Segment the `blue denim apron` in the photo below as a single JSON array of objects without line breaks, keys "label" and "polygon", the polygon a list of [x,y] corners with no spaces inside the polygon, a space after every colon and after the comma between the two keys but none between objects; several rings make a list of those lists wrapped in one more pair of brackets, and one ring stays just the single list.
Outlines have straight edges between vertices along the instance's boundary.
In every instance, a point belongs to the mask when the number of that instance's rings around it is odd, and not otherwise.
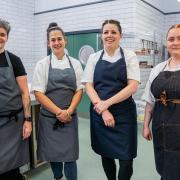
[{"label": "blue denim apron", "polygon": [[[79,151],[78,130],[78,119],[76,111],[72,114],[72,118],[71,122],[58,124],[59,120],[57,120],[55,115],[43,107],[42,106],[40,113],[39,120],[38,143],[38,159],[41,160],[51,162],[71,162],[77,160],[79,156]],[[68,56],[67,57],[69,60],[70,68],[60,69],[52,68],[51,63],[51,55],[50,60],[48,80],[47,89],[45,93],[47,97],[59,107],[62,109],[67,109],[70,105],[75,92],[77,88],[76,81],[76,77],[74,69]],[[57,125],[55,128],[55,124]]]},{"label": "blue denim apron", "polygon": [[[158,172],[164,180],[180,180],[180,104],[177,104],[169,102],[165,107],[160,101],[156,101],[153,114],[152,126],[153,138],[155,156],[156,168]],[[171,72],[169,71],[164,71],[160,73],[152,83],[151,88],[152,94],[153,92],[154,97],[158,99],[161,93],[165,90],[168,99],[180,99],[180,71]]]},{"label": "blue denim apron", "polygon": [[[137,120],[136,107],[133,99],[131,97],[117,104],[111,106],[109,109],[115,119],[115,128],[105,126],[101,115],[97,114],[93,108],[92,103],[90,109],[91,131],[91,142],[92,148],[96,153],[113,159],[117,158],[123,160],[130,160],[136,157],[137,153]],[[102,53],[96,65],[94,73],[94,87],[100,98],[100,99],[105,100],[111,97],[116,94],[120,91],[127,86],[127,75],[126,64],[124,54],[122,49],[120,47],[121,57],[117,62],[111,63],[103,59],[104,50]]]}]

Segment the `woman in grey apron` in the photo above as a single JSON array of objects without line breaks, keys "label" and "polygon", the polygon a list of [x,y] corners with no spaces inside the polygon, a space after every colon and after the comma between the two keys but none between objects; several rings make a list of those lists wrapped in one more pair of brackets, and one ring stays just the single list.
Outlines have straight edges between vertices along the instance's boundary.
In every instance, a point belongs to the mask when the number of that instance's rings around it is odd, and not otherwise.
[{"label": "woman in grey apron", "polygon": [[[120,168],[118,175],[118,180],[130,180],[133,172],[132,163],[133,165],[133,158],[135,158],[137,154],[137,122],[136,107],[131,95],[138,89],[139,75],[139,69],[138,62],[134,53],[125,51],[118,45],[122,35],[120,23],[115,20],[106,20],[102,26],[102,39],[104,46],[103,50],[92,55],[89,59],[84,72],[83,82],[86,83],[86,91],[92,101],[90,109],[91,131],[91,144],[94,151],[102,157],[102,164],[108,180],[116,180],[116,170],[115,159],[119,159]],[[90,78],[86,76],[93,73]],[[136,74],[131,74],[133,69]],[[89,69],[93,69],[93,71],[89,72]],[[130,61],[134,61],[132,65]],[[127,68],[132,67],[131,70]]]},{"label": "woman in grey apron", "polygon": [[155,158],[156,168],[161,177],[161,180],[176,180],[180,179],[180,117],[180,55],[180,24],[176,24],[170,28],[167,34],[167,49],[171,56],[169,60],[165,62],[161,63],[152,70],[150,77],[149,82],[146,86],[145,97],[147,103],[145,111],[144,128],[144,136],[147,140],[151,140],[152,138],[151,132],[149,126],[152,118],[152,127],[153,139]]},{"label": "woman in grey apron", "polygon": [[82,68],[80,62],[69,56],[65,54],[64,48],[66,43],[64,33],[60,27],[55,23],[51,23],[47,31],[48,45],[52,51],[51,55],[47,57],[42,60],[37,64],[33,79],[32,89],[36,97],[37,101],[39,101],[42,106],[40,111],[38,133],[38,159],[41,160],[50,162],[53,173],[55,179],[60,179],[63,175],[63,164],[64,166],[64,172],[67,180],[77,180],[77,172],[76,161],[79,155],[78,130],[78,119],[76,111],[77,106],[81,100],[82,92],[82,85],[80,85],[80,79],[82,72]]},{"label": "woman in grey apron", "polygon": [[27,83],[26,73],[22,64],[22,63],[18,57],[4,49],[6,43],[8,39],[8,35],[10,30],[10,26],[9,23],[1,19],[0,20],[0,103],[0,151],[0,179],[3,180],[11,179],[16,180],[22,180],[23,178],[19,171],[19,167],[29,162],[29,158],[28,137],[30,136],[32,128],[31,124],[31,120],[30,105],[30,101],[28,88]]}]

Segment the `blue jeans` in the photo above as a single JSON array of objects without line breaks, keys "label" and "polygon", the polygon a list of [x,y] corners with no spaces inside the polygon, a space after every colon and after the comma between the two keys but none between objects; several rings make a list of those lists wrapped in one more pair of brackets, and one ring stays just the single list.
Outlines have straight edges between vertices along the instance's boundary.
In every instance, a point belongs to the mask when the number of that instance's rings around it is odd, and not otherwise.
[{"label": "blue jeans", "polygon": [[72,162],[50,162],[50,163],[54,176],[55,179],[61,178],[63,175],[63,164],[64,166],[64,172],[67,180],[77,180],[77,166],[76,161]]}]

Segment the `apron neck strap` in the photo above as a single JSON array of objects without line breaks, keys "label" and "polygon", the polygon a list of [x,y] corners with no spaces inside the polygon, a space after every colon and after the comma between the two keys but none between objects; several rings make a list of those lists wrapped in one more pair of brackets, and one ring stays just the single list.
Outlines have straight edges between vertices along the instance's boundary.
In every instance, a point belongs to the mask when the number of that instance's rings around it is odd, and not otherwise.
[{"label": "apron neck strap", "polygon": [[74,69],[71,62],[70,58],[66,53],[66,57],[67,57],[71,68]]},{"label": "apron neck strap", "polygon": [[11,66],[12,68],[12,65],[10,59],[10,58],[7,51],[5,49],[5,54],[7,62],[10,68]]},{"label": "apron neck strap", "polygon": [[[74,69],[72,65],[71,61],[68,55],[66,53],[66,57],[67,57],[71,68]],[[50,64],[50,66],[49,66],[52,70],[52,66],[51,62],[52,58],[52,53],[51,53],[49,58]]]},{"label": "apron neck strap", "polygon": [[[124,53],[122,48],[120,46],[119,50],[120,48],[121,58],[125,58]],[[104,54],[104,48],[101,54],[99,59],[103,59],[102,58]]]}]

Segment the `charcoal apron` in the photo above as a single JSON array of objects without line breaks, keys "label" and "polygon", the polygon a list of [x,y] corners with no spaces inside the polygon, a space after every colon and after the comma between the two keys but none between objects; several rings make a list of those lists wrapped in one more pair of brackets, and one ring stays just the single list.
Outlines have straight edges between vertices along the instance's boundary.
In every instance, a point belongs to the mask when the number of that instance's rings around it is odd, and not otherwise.
[{"label": "charcoal apron", "polygon": [[[91,141],[92,149],[98,154],[107,157],[115,159],[115,158],[123,160],[130,160],[136,157],[137,153],[137,120],[136,107],[133,99],[130,97],[122,102],[121,102],[111,106],[107,109],[111,112],[115,120],[115,128],[105,126],[101,115],[99,115],[93,108],[92,103],[90,109],[91,131]],[[122,49],[120,47],[121,58],[115,62],[111,63],[107,61],[102,59],[104,51],[102,53],[96,65],[94,73],[94,87],[96,91],[100,98],[100,99],[105,100],[111,97],[116,94],[120,91],[127,86],[127,75],[126,64],[124,54]]]},{"label": "charcoal apron", "polygon": [[[156,101],[153,113],[152,127],[153,137],[154,148],[156,167],[157,170],[163,179],[164,180],[180,180],[180,104],[169,102],[165,105],[160,101]],[[167,93],[166,94],[166,99],[180,99],[180,71],[173,71],[175,72],[167,71],[163,71],[159,73],[159,74],[152,83],[151,88],[152,93],[157,100],[163,92]]]},{"label": "charcoal apron", "polygon": [[[39,123],[38,140],[38,159],[41,160],[51,162],[69,162],[77,160],[79,155],[78,131],[78,118],[76,112],[72,114],[72,118],[71,122],[63,124],[62,122],[58,127],[57,122],[61,122],[56,119],[56,116],[44,108],[42,107],[40,111]],[[76,81],[76,76],[72,65],[70,60],[68,56],[67,57],[69,61],[70,68],[66,68],[62,70],[63,69],[52,68],[51,61],[51,55],[50,60],[48,80],[47,89],[45,93],[46,96],[59,107],[62,109],[67,109],[70,105],[73,97],[77,88]],[[54,127],[56,123],[57,127]]]},{"label": "charcoal apron", "polygon": [[28,163],[29,159],[29,153],[28,140],[22,140],[22,130],[24,119],[24,115],[22,105],[22,99],[21,94],[14,75],[13,68],[8,54],[5,50],[5,55],[8,63],[8,67],[0,67],[0,123],[0,174],[4,173],[8,171],[16,168]]}]

